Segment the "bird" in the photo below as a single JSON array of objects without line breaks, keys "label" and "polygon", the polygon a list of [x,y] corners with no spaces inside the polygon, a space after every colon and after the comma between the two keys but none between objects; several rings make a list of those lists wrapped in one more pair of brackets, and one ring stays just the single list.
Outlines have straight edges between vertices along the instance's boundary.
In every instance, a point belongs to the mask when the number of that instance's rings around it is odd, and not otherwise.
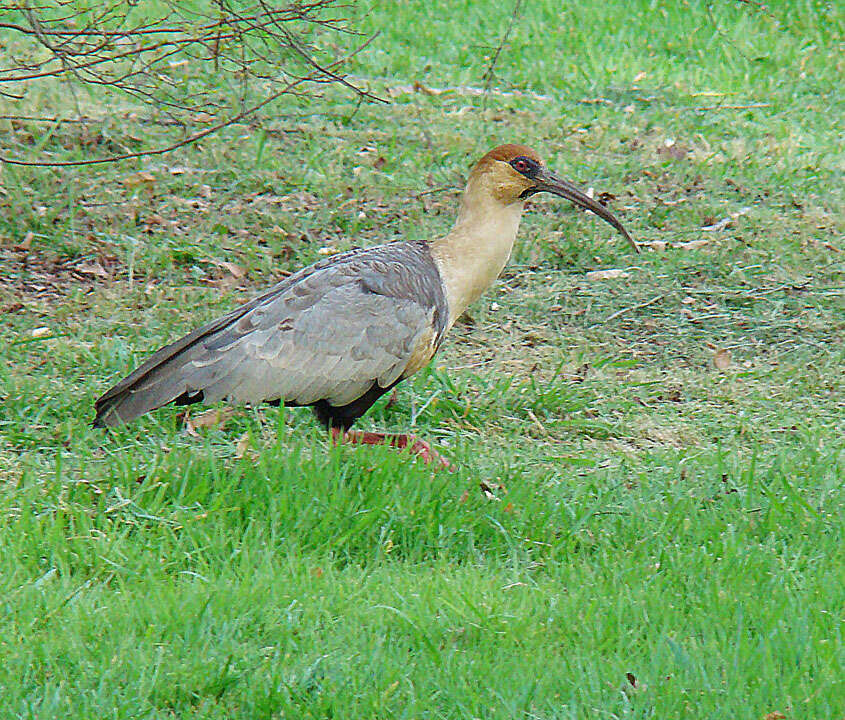
[{"label": "bird", "polygon": [[115,427],[170,403],[181,405],[222,400],[251,405],[309,406],[336,442],[404,447],[427,463],[453,468],[428,442],[409,434],[353,431],[352,426],[381,396],[429,364],[457,320],[497,279],[510,257],[528,198],[543,192],[557,195],[607,221],[638,253],[638,245],[610,210],[547,168],[536,151],[522,144],[503,144],[486,153],[471,169],[453,228],[442,237],[396,241],[338,253],[297,271],[255,298],[154,352],[145,362],[96,400],[94,427]]}]

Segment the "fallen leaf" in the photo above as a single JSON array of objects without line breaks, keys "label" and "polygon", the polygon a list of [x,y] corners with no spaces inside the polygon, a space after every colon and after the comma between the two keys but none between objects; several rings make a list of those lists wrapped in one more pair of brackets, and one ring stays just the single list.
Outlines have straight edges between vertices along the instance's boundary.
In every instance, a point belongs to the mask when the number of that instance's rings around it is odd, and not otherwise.
[{"label": "fallen leaf", "polygon": [[155,183],[156,179],[152,173],[144,171],[141,171],[125,177],[121,179],[121,183],[128,188],[130,188],[145,184],[151,184]]},{"label": "fallen leaf", "polygon": [[712,241],[709,239],[700,239],[672,245],[676,249],[691,250],[698,249],[707,245]]},{"label": "fallen leaf", "polygon": [[842,252],[842,250],[831,243],[824,241],[820,241],[814,238],[809,238],[808,241],[817,247],[821,247],[836,253]]},{"label": "fallen leaf", "polygon": [[226,261],[211,260],[215,265],[229,272],[233,276],[238,279],[245,277],[246,273],[246,269],[234,263]]},{"label": "fallen leaf", "polygon": [[722,230],[728,227],[733,224],[733,219],[729,217],[726,217],[714,223],[702,226],[701,229],[704,231],[710,232]]},{"label": "fallen leaf", "polygon": [[[740,217],[747,214],[752,209],[749,207],[744,207],[737,211],[729,213],[728,216],[718,221],[710,222],[704,225],[701,229],[709,232],[722,230],[733,225],[735,220]],[[706,218],[706,220],[710,220],[712,218]]]},{"label": "fallen leaf", "polygon": [[723,371],[729,368],[732,360],[730,351],[724,348],[720,348],[715,351],[712,360],[714,366],[718,369]]},{"label": "fallen leaf", "polygon": [[635,77],[634,76],[633,82],[636,83],[642,80],[647,76],[647,72],[645,71],[639,71]]},{"label": "fallen leaf", "polygon": [[625,680],[620,688],[628,697],[632,697],[634,694],[638,694],[645,690],[646,686],[631,672],[625,672]]},{"label": "fallen leaf", "polygon": [[93,275],[104,278],[109,278],[110,276],[107,270],[102,265],[99,261],[82,263],[75,268],[81,273],[89,275]]},{"label": "fallen leaf", "polygon": [[778,711],[773,711],[768,713],[764,716],[764,720],[786,720],[786,716]]},{"label": "fallen leaf", "polygon": [[161,215],[153,213],[146,217],[145,222],[147,226],[157,225],[159,226],[164,225],[166,221],[164,219]]},{"label": "fallen leaf", "polygon": [[437,96],[442,94],[446,90],[431,88],[426,86],[416,79],[413,83],[413,89],[426,95],[433,96]]},{"label": "fallen leaf", "polygon": [[591,281],[596,281],[629,277],[629,273],[622,269],[609,269],[605,270],[590,271],[586,273],[586,278]]},{"label": "fallen leaf", "polygon": [[479,484],[479,486],[486,499],[493,501],[499,502],[502,500],[494,494],[494,490],[499,490],[505,493],[508,492],[503,484],[495,482],[489,482],[482,480]]},{"label": "fallen leaf", "polygon": [[34,238],[34,233],[31,231],[27,232],[22,242],[14,246],[14,249],[17,250],[27,251],[30,249],[32,241]]},{"label": "fallen leaf", "polygon": [[30,333],[32,338],[41,338],[49,336],[51,333],[50,328],[45,326],[46,327],[42,327],[34,328]]},{"label": "fallen leaf", "polygon": [[234,414],[234,409],[230,407],[217,408],[206,411],[195,417],[190,417],[187,411],[182,417],[184,421],[187,433],[194,437],[198,437],[197,429],[202,428],[222,427]]},{"label": "fallen leaf", "polygon": [[240,459],[244,456],[250,444],[250,439],[248,433],[244,433],[239,439],[236,446],[235,458]]}]

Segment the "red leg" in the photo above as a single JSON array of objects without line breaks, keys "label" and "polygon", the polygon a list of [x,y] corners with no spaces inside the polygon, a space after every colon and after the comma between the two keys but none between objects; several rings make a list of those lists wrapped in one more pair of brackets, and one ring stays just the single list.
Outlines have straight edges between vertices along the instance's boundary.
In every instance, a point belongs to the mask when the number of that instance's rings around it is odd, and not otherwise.
[{"label": "red leg", "polygon": [[394,434],[359,431],[348,431],[344,433],[341,429],[332,427],[331,432],[334,441],[355,444],[386,445],[399,449],[408,449],[413,453],[421,457],[426,464],[435,463],[441,468],[454,470],[453,466],[426,442],[408,434]]}]

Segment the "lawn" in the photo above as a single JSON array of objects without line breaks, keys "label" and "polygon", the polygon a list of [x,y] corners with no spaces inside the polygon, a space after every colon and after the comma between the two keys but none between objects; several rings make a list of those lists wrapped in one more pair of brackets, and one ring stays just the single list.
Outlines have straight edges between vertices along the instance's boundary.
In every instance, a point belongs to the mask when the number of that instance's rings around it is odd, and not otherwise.
[{"label": "lawn", "polygon": [[[664,718],[840,720],[845,716],[843,481],[845,474],[845,303],[843,299],[842,8],[833,2],[524,2],[485,93],[485,71],[511,19],[512,3],[374,0],[352,9],[354,25],[377,36],[347,71],[388,104],[362,103],[331,86],[309,101],[281,99],[259,117],[167,154],[107,165],[43,169],[0,165],[0,716],[28,718]],[[644,249],[637,257],[604,223],[551,197],[533,200],[503,279],[456,326],[432,365],[376,405],[359,427],[417,432],[458,466],[442,473],[388,448],[332,447],[307,409],[241,408],[189,433],[179,408],[165,408],[115,432],[91,429],[94,399],[161,345],[244,301],[298,267],[338,250],[411,237],[433,237],[449,229],[469,166],[487,150],[509,140],[532,145],[558,173],[604,197]],[[123,145],[171,137],[124,100],[95,94],[75,100],[103,123],[53,126],[0,123],[1,154],[45,149],[62,161],[99,153],[107,137]],[[46,83],[13,108],[18,114],[49,115],[71,110],[69,95]],[[5,39],[0,54],[21,50]]]}]

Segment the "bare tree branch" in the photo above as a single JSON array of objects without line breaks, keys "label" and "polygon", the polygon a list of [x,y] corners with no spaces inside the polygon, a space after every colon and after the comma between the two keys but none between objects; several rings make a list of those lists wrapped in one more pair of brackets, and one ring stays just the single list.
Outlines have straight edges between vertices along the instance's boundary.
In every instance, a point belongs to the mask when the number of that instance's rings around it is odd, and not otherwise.
[{"label": "bare tree branch", "polygon": [[[386,101],[349,81],[341,71],[342,66],[369,44],[370,38],[348,53],[339,52],[331,34],[359,35],[339,13],[349,7],[340,0],[211,0],[190,5],[176,0],[163,0],[157,12],[141,16],[136,0],[107,0],[105,5],[93,10],[87,0],[54,0],[52,4],[20,1],[0,4],[4,16],[0,29],[17,36],[3,66],[0,55],[0,96],[24,102],[32,89],[46,83],[61,82],[74,99],[79,88],[97,88],[98,97],[104,92],[120,94],[149,109],[147,121],[188,128],[200,119],[214,123],[181,139],[152,148],[84,160],[60,162],[46,159],[20,157],[20,151],[0,153],[0,161],[16,165],[55,167],[95,164],[161,154],[192,143],[253,115],[281,96],[314,96],[317,92],[307,88],[316,84],[333,84],[353,92],[359,101]],[[0,119],[26,123],[48,122],[51,114],[56,122],[95,122],[79,108],[75,117],[62,117],[35,105],[18,114],[6,113]]]}]

